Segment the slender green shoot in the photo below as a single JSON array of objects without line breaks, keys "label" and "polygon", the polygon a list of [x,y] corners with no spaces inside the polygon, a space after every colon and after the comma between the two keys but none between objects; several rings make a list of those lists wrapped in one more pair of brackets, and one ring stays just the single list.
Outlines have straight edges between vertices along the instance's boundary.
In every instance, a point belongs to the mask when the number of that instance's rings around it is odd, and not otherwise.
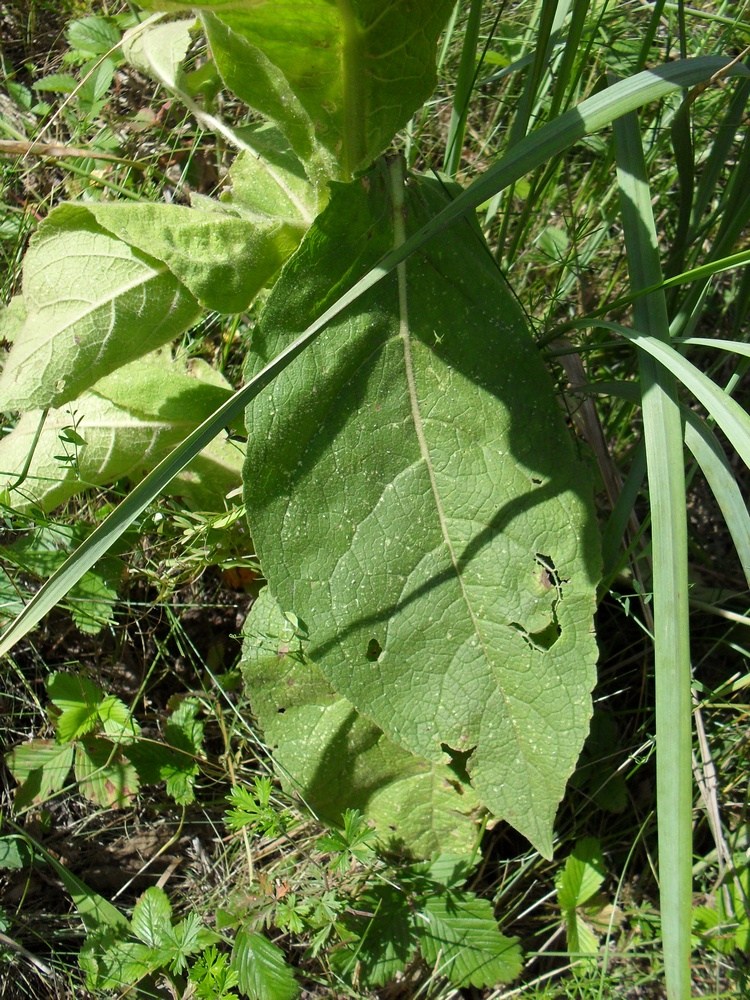
[{"label": "slender green shoot", "polygon": [[[668,1000],[686,1000],[691,996],[690,951],[692,872],[691,673],[689,627],[686,497],[682,424],[675,376],[642,351],[639,360],[652,534],[657,767],[657,798],[662,935]],[[615,123],[619,187],[631,285],[637,290],[662,281],[657,236],[651,208],[651,196],[637,118],[629,115]],[[669,324],[664,293],[656,292],[638,299],[633,308],[637,328],[662,341],[669,339]]]}]

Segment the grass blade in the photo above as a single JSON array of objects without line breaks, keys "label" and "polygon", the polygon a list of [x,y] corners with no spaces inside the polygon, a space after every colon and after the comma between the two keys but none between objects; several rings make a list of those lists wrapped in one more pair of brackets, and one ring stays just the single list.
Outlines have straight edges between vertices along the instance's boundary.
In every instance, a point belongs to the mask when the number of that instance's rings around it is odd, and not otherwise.
[{"label": "grass blade", "polygon": [[[634,345],[660,363],[661,367],[672,375],[697,398],[716,421],[746,465],[750,466],[750,415],[733,399],[678,351],[658,338],[643,332],[630,330],[618,324],[598,320],[594,325],[613,330],[630,340]],[[717,347],[743,355],[749,350],[747,345],[725,341],[704,341],[700,338],[692,338],[688,343],[703,343],[707,346]]]},{"label": "grass blade", "polygon": [[446,147],[444,170],[450,177],[455,177],[461,161],[467,118],[472,92],[479,68],[476,62],[476,53],[481,22],[482,0],[470,0],[469,13],[463,41],[459,70],[456,82]]},{"label": "grass blade", "polygon": [[[652,533],[657,770],[657,801],[662,935],[668,1000],[687,1000],[690,996],[690,940],[692,897],[692,751],[686,499],[682,425],[675,374],[655,362],[653,354],[641,351],[639,359]],[[651,199],[637,118],[629,115],[615,124],[617,168],[630,279],[635,291],[662,281]],[[654,292],[637,300],[634,306],[635,323],[648,336],[638,335],[634,343],[658,343],[669,338],[669,324],[664,293]]]},{"label": "grass blade", "polygon": [[750,587],[750,518],[745,500],[730,465],[718,440],[706,423],[690,410],[685,409],[686,420],[685,429],[685,442],[699,465],[712,492],[717,500],[742,566],[748,586]]}]

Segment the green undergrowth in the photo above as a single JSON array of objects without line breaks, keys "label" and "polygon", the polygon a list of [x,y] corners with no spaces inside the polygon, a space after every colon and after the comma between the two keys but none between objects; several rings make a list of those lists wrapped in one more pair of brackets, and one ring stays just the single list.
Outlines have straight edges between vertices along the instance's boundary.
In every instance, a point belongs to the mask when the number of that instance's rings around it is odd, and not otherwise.
[{"label": "green undergrowth", "polygon": [[[750,545],[747,464],[748,273],[747,4],[540,3],[419,2],[419,32],[401,7],[386,4],[369,31],[372,4],[309,2],[304,24],[283,4],[134,4],[26,1],[0,13],[0,267],[3,297],[0,468],[0,623],[9,647],[1,669],[5,778],[0,817],[0,993],[3,997],[337,998],[458,1000],[750,996],[747,753]],[[605,102],[648,67],[665,67],[661,87],[625,117]],[[63,588],[48,617],[24,625],[51,585]],[[680,59],[714,57],[682,80]],[[83,565],[112,523],[112,539]]]}]

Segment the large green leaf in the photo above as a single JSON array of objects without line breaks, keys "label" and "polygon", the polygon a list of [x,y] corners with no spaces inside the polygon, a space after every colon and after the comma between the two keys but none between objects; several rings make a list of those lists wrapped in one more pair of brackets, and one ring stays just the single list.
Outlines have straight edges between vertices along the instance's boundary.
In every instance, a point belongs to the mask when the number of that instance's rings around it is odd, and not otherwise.
[{"label": "large green leaf", "polygon": [[[281,371],[310,346],[332,320],[387,277],[402,262],[472,210],[528,172],[630,110],[709,79],[725,71],[726,62],[721,56],[677,61],[614,84],[518,142],[507,155],[441,209],[432,220],[391,251],[315,318],[287,348],[193,432],[140,483],[37,593],[0,638],[0,652],[7,652],[41,620],[83,575],[135,521],[146,507],[205,445],[209,443],[256,396],[265,390]],[[735,64],[728,75],[750,72]]]},{"label": "large green leaf", "polygon": [[140,0],[142,7],[171,11],[191,9],[202,12],[212,52],[225,83],[245,102],[281,128],[313,177],[323,175],[346,180],[369,165],[433,90],[435,83],[435,54],[437,38],[453,6],[453,0],[299,0],[195,0],[189,3],[172,0]]},{"label": "large green leaf", "polygon": [[322,819],[337,825],[346,809],[358,808],[372,823],[384,844],[426,858],[438,851],[470,853],[476,844],[475,814],[478,804],[474,792],[449,766],[447,754],[441,762],[425,761],[394,744],[373,723],[359,715],[348,700],[335,694],[317,666],[305,660],[290,616],[285,616],[266,587],[255,602],[246,622],[242,666],[254,713],[269,745],[274,746],[274,759],[283,781],[300,794]]},{"label": "large green leaf", "polygon": [[248,127],[234,130],[247,148],[234,161],[227,177],[232,189],[222,195],[222,202],[250,212],[286,219],[306,230],[314,219],[319,207],[315,192],[306,176],[302,165],[289,146],[282,133],[273,126],[266,125],[259,127]]},{"label": "large green leaf", "polygon": [[[39,410],[23,414],[14,430],[0,441],[0,487],[9,490],[9,502],[17,510],[27,510],[36,505],[48,511],[89,486],[103,486],[123,477],[138,480],[231,394],[230,385],[215,385],[190,376],[166,355],[158,353],[134,362],[105,377],[72,404],[48,412],[45,419]],[[229,441],[219,439],[213,442],[169,488],[193,505],[205,509],[222,509],[224,495],[239,485],[240,453]],[[15,486],[25,468],[26,476]]]},{"label": "large green leaf", "polygon": [[[462,223],[450,244],[429,246],[342,314],[247,410],[249,437],[246,488],[249,521],[263,569],[282,607],[294,610],[312,637],[305,651],[336,690],[401,746],[438,762],[446,751],[468,757],[468,770],[481,800],[549,855],[552,820],[588,729],[596,652],[591,626],[599,555],[589,484],[578,464],[549,380],[520,312],[473,224]],[[246,375],[250,377],[389,249],[398,245],[446,203],[440,182],[413,177],[405,189],[396,163],[378,167],[359,184],[335,188],[331,202],[275,285]]]},{"label": "large green leaf", "polygon": [[65,204],[51,212],[25,257],[23,289],[24,322],[21,305],[0,315],[0,334],[6,326],[13,342],[0,383],[3,409],[26,410],[56,406],[74,398],[100,378],[174,338],[199,318],[201,306],[222,312],[241,312],[273,277],[298,244],[304,228],[299,220],[272,218],[261,213],[250,214],[204,198],[199,209],[168,205],[119,203]]},{"label": "large green leaf", "polygon": [[98,224],[128,245],[165,263],[171,272],[205,308],[224,313],[235,313],[246,309],[260,289],[270,281],[299,243],[303,230],[296,220],[255,213],[251,216],[239,214],[224,203],[201,199],[198,207],[141,203],[94,203],[86,207]]},{"label": "large green leaf", "polygon": [[[17,322],[20,306],[10,312],[14,342],[0,377],[0,404],[4,410],[27,410],[57,406],[72,399],[104,375],[173,339],[196,321],[200,314],[199,304],[163,263],[125,244],[100,227],[86,208],[65,204],[54,210],[41,226],[26,255],[23,274],[24,322],[19,330]],[[7,312],[0,317],[0,336],[4,333]]]}]

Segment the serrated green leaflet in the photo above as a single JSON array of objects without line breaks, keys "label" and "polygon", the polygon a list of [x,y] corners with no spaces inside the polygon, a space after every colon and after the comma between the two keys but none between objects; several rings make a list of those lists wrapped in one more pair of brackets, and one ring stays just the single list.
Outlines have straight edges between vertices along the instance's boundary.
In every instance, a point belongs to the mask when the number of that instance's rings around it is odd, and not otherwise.
[{"label": "serrated green leaflet", "polygon": [[14,801],[16,809],[26,808],[33,803],[43,802],[50,798],[64,786],[73,762],[74,747],[69,744],[60,745],[44,739],[36,739],[16,747],[6,758],[7,765],[13,776],[19,783],[19,787],[16,791]]},{"label": "serrated green leaflet", "polygon": [[292,971],[286,962],[283,951],[261,934],[241,928],[236,935],[232,957],[232,966],[239,976],[239,989],[251,1000],[292,1000],[300,994]]},{"label": "serrated green leaflet", "polygon": [[54,673],[47,679],[47,688],[51,701],[61,713],[56,721],[56,729],[59,742],[67,742],[77,739],[92,730],[99,721],[98,709],[103,697],[102,691],[84,676],[61,673]]},{"label": "serrated green leaflet", "polygon": [[136,769],[117,745],[106,740],[93,737],[85,737],[75,746],[74,773],[81,794],[96,804],[106,808],[123,808],[131,804],[139,790],[140,782]]},{"label": "serrated green leaflet", "polygon": [[426,898],[420,917],[420,944],[422,955],[428,963],[458,986],[486,986],[513,980],[521,972],[522,954],[516,938],[508,938],[499,931],[490,900],[476,898],[473,894],[455,892]]},{"label": "serrated green leaflet", "polygon": [[[472,224],[458,226],[450,246],[435,246],[417,255],[345,313],[248,410],[247,504],[249,521],[266,576],[280,604],[296,613],[311,636],[306,651],[334,688],[403,748],[437,762],[446,751],[468,755],[468,770],[481,801],[549,854],[553,816],[588,729],[596,650],[591,631],[598,553],[588,484],[573,454],[552,387],[516,305]],[[413,177],[404,189],[398,165],[380,167],[354,186],[334,189],[333,200],[275,286],[247,373],[249,377],[291,340],[313,314],[438,211],[447,199],[438,182]]]},{"label": "serrated green leaflet", "polygon": [[269,0],[260,4],[255,0],[196,0],[185,4],[171,0],[149,0],[140,4],[150,9],[169,10],[193,9],[202,12],[214,58],[227,86],[254,109],[279,126],[312,175],[347,179],[370,164],[432,91],[435,81],[435,52],[438,36],[453,7],[453,0],[388,0]]},{"label": "serrated green leaflet", "polygon": [[477,834],[474,813],[479,805],[473,791],[449,766],[447,754],[441,762],[423,760],[391,742],[377,726],[361,716],[345,698],[336,695],[318,668],[302,656],[301,643],[292,625],[266,587],[255,602],[246,623],[242,667],[253,711],[268,744],[274,747],[274,760],[284,782],[305,800],[324,821],[338,824],[346,808],[358,808],[375,826],[376,833],[386,846],[420,857],[431,857],[437,850],[468,854],[474,848]]}]

